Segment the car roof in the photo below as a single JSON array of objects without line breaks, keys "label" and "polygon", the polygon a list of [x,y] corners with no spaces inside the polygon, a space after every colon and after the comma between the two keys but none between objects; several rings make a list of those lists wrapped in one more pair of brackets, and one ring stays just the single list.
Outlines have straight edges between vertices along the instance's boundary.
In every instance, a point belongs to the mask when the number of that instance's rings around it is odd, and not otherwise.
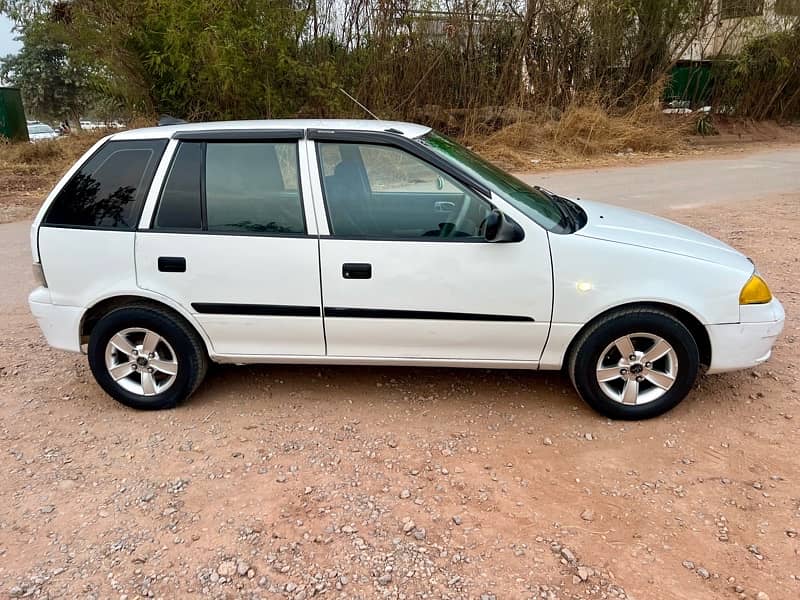
[{"label": "car roof", "polygon": [[189,123],[146,128],[122,131],[110,137],[114,140],[130,140],[141,139],[170,138],[176,133],[181,132],[204,131],[224,131],[243,130],[254,131],[316,129],[374,132],[384,132],[391,130],[408,138],[415,138],[428,133],[432,129],[426,126],[404,122],[376,120],[323,119],[286,119],[282,120],[257,120],[225,121],[198,123]]}]

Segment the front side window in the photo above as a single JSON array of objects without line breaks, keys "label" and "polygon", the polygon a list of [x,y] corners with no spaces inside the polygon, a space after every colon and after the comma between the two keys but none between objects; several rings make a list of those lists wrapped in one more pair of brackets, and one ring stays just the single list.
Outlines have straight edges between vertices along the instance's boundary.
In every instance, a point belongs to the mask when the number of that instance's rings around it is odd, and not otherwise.
[{"label": "front side window", "polygon": [[144,199],[149,188],[156,167],[167,144],[167,140],[141,140],[137,141],[109,141],[81,166],[56,197],[44,220],[45,224],[54,225],[105,228],[132,229],[136,226]]},{"label": "front side window", "polygon": [[249,142],[182,142],[179,146],[165,182],[154,223],[154,228],[200,230],[222,233],[285,234],[305,234],[305,223],[300,192],[297,143]]},{"label": "front side window", "polygon": [[418,139],[421,143],[444,159],[466,172],[512,204],[517,209],[537,223],[550,231],[561,232],[569,230],[569,225],[567,217],[550,196],[541,190],[527,184],[496,166],[460,144],[433,131]]},{"label": "front side window", "polygon": [[362,143],[319,142],[317,146],[324,192],[332,235],[348,237],[374,237],[394,239],[457,239],[482,238],[482,224],[492,209],[491,204],[419,158],[395,147]]}]

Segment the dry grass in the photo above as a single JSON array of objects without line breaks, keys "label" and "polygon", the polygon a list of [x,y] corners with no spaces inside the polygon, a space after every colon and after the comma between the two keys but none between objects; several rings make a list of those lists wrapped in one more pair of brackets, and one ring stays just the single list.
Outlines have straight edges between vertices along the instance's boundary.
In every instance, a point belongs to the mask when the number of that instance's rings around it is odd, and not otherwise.
[{"label": "dry grass", "polygon": [[597,158],[618,153],[660,153],[678,150],[684,146],[687,135],[687,121],[674,115],[666,116],[651,105],[645,105],[624,115],[611,115],[598,104],[572,105],[558,120],[533,115],[509,125],[483,138],[469,140],[476,150],[490,159],[510,168],[529,168],[532,161],[547,164]]},{"label": "dry grass", "polygon": [[34,143],[22,142],[12,143],[0,142],[0,223],[28,218],[34,214],[51,188],[79,157],[105,133],[84,132],[53,140]]},{"label": "dry grass", "polygon": [[100,138],[105,133],[80,133],[53,140],[42,141],[35,143],[6,143],[0,146],[0,176],[16,175],[29,176],[37,180],[41,178],[49,179],[51,184]]}]

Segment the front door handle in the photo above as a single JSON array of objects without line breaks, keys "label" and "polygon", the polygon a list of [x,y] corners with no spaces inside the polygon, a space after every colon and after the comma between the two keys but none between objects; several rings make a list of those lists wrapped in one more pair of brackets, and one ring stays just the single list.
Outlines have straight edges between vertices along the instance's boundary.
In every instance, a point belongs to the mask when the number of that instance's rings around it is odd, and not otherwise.
[{"label": "front door handle", "polygon": [[345,279],[370,279],[372,275],[372,269],[371,264],[365,263],[345,263],[342,267],[342,274]]}]

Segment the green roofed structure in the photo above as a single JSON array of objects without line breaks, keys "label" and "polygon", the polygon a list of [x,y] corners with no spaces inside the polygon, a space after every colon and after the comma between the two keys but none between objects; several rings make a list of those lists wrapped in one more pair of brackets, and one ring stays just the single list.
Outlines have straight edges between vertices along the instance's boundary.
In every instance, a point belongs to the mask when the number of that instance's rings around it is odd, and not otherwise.
[{"label": "green roofed structure", "polygon": [[0,87],[0,136],[15,141],[29,141],[26,118],[19,89],[7,87]]}]

